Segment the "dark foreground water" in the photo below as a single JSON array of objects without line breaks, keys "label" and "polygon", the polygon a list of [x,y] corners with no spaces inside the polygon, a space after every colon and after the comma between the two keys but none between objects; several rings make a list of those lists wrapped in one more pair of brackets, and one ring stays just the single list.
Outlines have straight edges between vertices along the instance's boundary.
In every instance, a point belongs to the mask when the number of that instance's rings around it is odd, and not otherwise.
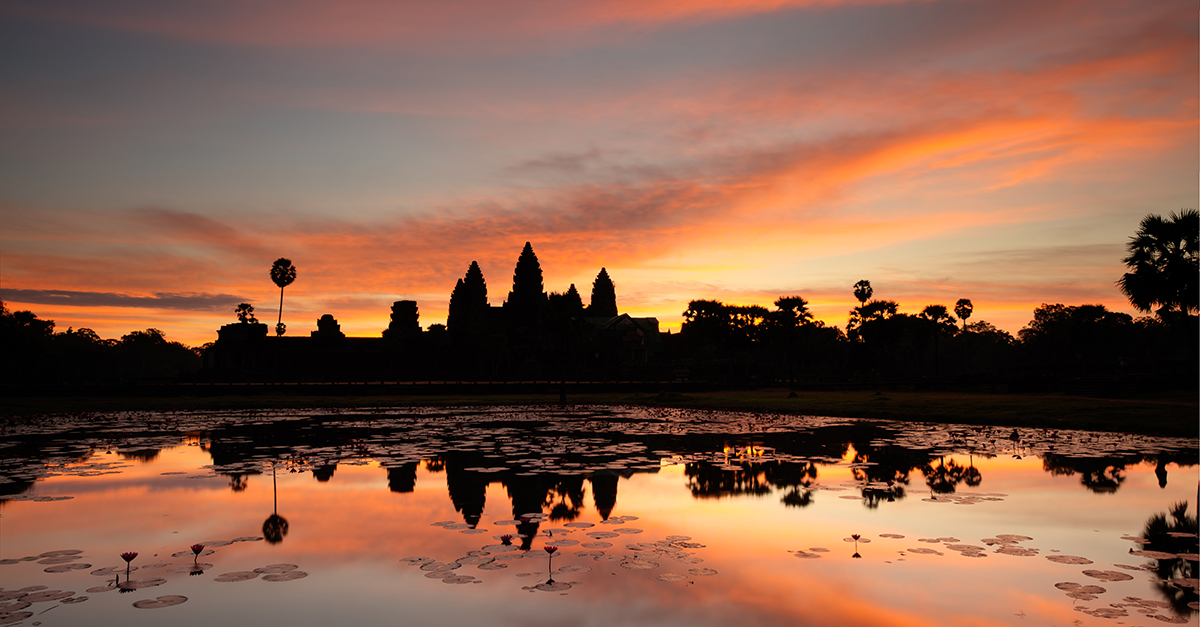
[{"label": "dark foreground water", "polygon": [[0,453],[0,624],[41,625],[661,625],[865,625],[1197,625],[1197,441],[1081,432],[1059,432],[652,409],[511,407],[497,409],[160,413],[72,416],[6,425]]}]

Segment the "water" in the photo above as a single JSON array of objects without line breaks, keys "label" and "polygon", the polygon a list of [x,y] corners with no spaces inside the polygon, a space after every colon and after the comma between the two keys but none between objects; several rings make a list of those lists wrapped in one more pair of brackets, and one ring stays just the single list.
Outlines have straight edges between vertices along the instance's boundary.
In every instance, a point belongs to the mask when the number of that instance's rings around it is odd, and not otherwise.
[{"label": "water", "polygon": [[[75,416],[6,425],[0,455],[0,540],[0,625],[396,624],[577,625],[1148,625],[1197,623],[1195,505],[1199,483],[1196,440],[1076,432],[1002,429],[657,409],[516,407],[499,409],[150,413]],[[125,552],[138,552],[125,571]]]}]

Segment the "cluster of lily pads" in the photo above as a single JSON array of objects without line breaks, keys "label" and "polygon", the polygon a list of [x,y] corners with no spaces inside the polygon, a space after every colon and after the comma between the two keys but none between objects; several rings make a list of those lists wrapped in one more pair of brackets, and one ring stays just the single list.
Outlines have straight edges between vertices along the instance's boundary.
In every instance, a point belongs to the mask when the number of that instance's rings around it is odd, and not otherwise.
[{"label": "cluster of lily pads", "polygon": [[[1034,539],[1028,536],[1013,534],[1000,534],[979,541],[985,546],[966,544],[956,537],[918,538],[917,542],[935,545],[969,558],[983,558],[989,555],[987,547],[994,547],[991,554],[1019,557],[1032,557],[1040,555],[1040,549],[1020,545]],[[1119,618],[1128,616],[1131,610],[1162,622],[1172,624],[1186,624],[1190,620],[1169,611],[1173,606],[1169,603],[1128,596],[1120,602],[1101,607],[1075,606],[1077,611],[1101,618]],[[1119,570],[1085,569],[1080,572],[1084,577],[1108,583],[1131,581],[1135,577],[1120,570],[1155,573],[1157,564],[1145,563],[1140,565],[1114,564]],[[1075,601],[1094,601],[1109,590],[1099,585],[1065,581],[1053,586]],[[1200,561],[1200,554],[1195,552],[1183,553],[1130,549],[1129,555],[1157,560],[1175,560]],[[1093,561],[1085,557],[1059,554],[1056,550],[1043,557],[1049,562],[1066,565],[1092,565]],[[1196,594],[1200,594],[1200,580],[1193,578],[1174,578],[1163,583]],[[897,550],[902,562],[905,555],[921,555],[944,556],[944,552],[927,546]],[[812,547],[805,550],[788,550],[796,557],[802,559],[817,559],[830,552],[828,548]],[[855,543],[854,558],[859,558],[858,545],[870,543],[872,539],[854,534],[843,541]],[[877,536],[882,539],[895,540],[905,539],[904,534],[882,533]],[[1149,539],[1133,536],[1124,536],[1120,539],[1142,544],[1150,543]],[[1190,539],[1198,538],[1197,534],[1175,532],[1172,536]],[[1187,604],[1190,609],[1200,611],[1200,603],[1194,601]]]},{"label": "cluster of lily pads", "polygon": [[[597,564],[610,563],[627,571],[648,571],[660,569],[666,561],[689,566],[704,562],[695,551],[706,547],[688,536],[671,535],[659,540],[626,543],[623,550],[613,550],[615,540],[642,535],[645,531],[625,524],[639,519],[635,516],[615,516],[594,523],[577,521],[566,523],[560,528],[543,529],[537,532],[537,539],[543,540],[541,549],[523,549],[519,541],[528,537],[519,533],[502,533],[491,537],[498,542],[485,545],[452,560],[439,561],[427,556],[406,557],[399,561],[425,571],[425,577],[449,584],[482,583],[477,576],[462,573],[462,569],[469,566],[485,572],[503,570],[533,561],[549,561],[546,570],[523,572],[516,575],[521,578],[546,577],[546,581],[523,587],[527,591],[565,592],[581,582],[554,579],[561,576],[587,573],[598,567],[577,561],[585,561]],[[711,568],[691,567],[684,572],[664,572],[653,576],[655,580],[666,582],[687,581],[700,577],[716,575],[717,571]],[[499,527],[537,525],[547,522],[545,513],[531,512],[512,520],[499,520],[492,523]],[[486,533],[490,530],[450,521],[439,521],[430,524],[447,530],[465,533]],[[579,547],[570,554],[577,562],[554,569],[552,565],[556,555],[566,559],[567,547]]]},{"label": "cluster of lily pads", "polygon": [[[166,574],[202,575],[215,565],[197,561],[201,558],[215,554],[214,548],[227,546],[240,542],[257,542],[264,539],[255,535],[227,540],[212,540],[194,544],[187,549],[171,554],[172,558],[191,557],[193,561],[181,563],[159,562],[137,565],[132,564],[139,554],[131,551],[119,554],[126,564],[99,568],[90,571],[91,575],[104,578],[106,583],[85,589],[88,595],[115,591],[128,593],[165,584],[169,581],[162,576],[146,577],[148,571],[162,570]],[[86,602],[90,597],[71,591],[51,589],[44,585],[35,585],[10,590],[0,587],[0,626],[19,622],[34,615],[28,608],[36,603],[55,602],[66,605]],[[0,560],[0,565],[11,565],[33,561],[46,566],[43,572],[52,574],[91,569],[94,565],[84,562],[84,551],[77,549],[47,551],[38,555]],[[232,582],[247,581],[262,576],[262,581],[275,582],[290,581],[307,577],[308,573],[299,570],[295,564],[272,564],[249,571],[235,571],[214,577],[213,582]],[[132,606],[139,609],[158,609],[182,604],[189,599],[179,594],[135,601]],[[133,579],[133,572],[142,572],[138,579]]]}]

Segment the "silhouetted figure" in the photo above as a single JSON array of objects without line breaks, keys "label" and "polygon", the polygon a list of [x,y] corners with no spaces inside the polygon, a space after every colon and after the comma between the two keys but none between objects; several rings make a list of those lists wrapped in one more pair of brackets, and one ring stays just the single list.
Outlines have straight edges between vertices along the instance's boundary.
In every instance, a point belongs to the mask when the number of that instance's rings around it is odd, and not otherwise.
[{"label": "silhouetted figure", "polygon": [[276,327],[277,335],[281,336],[286,332],[286,327],[282,322],[282,316],[283,296],[284,288],[289,285],[295,280],[297,272],[291,261],[285,258],[279,258],[274,263],[270,271],[270,275],[273,282],[280,288],[281,292],[279,311],[279,315]]},{"label": "silhouetted figure", "polygon": [[616,302],[615,285],[609,276],[605,268],[602,268],[593,283],[590,305],[586,314],[595,317],[616,317],[618,313]]}]

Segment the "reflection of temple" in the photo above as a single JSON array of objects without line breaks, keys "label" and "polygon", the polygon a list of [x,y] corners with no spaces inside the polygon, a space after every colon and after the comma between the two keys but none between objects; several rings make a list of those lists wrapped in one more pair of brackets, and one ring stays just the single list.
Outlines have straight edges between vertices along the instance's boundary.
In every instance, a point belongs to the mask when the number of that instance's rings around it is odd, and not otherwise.
[{"label": "reflection of temple", "polygon": [[387,477],[389,490],[392,492],[403,493],[410,493],[414,491],[417,478],[416,473],[419,462],[408,462],[395,466],[391,466],[387,467]]}]

